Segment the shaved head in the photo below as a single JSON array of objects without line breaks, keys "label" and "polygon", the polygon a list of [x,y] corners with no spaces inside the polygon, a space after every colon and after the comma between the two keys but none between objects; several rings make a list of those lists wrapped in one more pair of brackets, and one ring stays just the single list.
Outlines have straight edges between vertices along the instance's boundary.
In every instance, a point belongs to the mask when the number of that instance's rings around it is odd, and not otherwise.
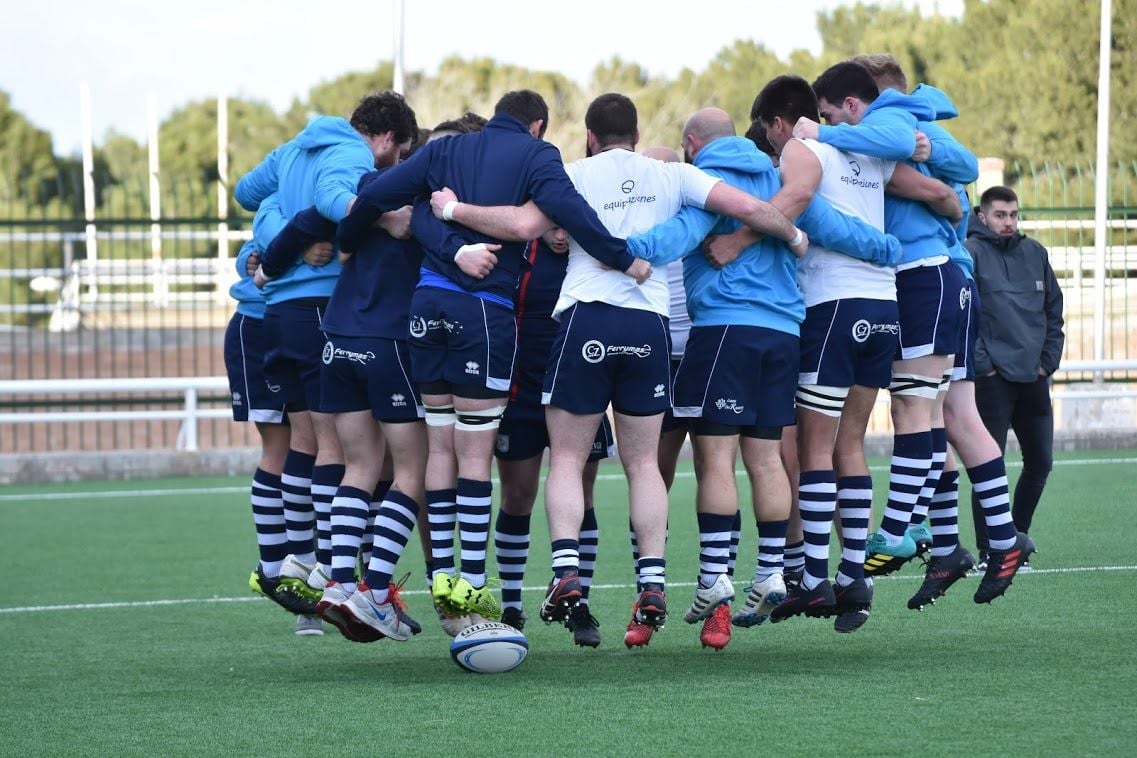
[{"label": "shaved head", "polygon": [[665,162],[679,162],[680,158],[677,151],[669,147],[663,146],[653,146],[643,150],[641,154],[646,157]]},{"label": "shaved head", "polygon": [[684,136],[691,135],[697,138],[701,143],[705,144],[715,139],[726,136],[735,136],[736,132],[731,118],[727,112],[719,108],[709,107],[698,111],[689,118],[684,127]]}]

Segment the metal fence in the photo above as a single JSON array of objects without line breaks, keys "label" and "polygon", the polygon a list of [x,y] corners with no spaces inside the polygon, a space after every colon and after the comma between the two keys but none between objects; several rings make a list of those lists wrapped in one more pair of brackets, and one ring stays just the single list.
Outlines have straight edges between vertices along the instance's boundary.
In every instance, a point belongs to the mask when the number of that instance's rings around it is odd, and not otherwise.
[{"label": "metal fence", "polygon": [[[203,215],[225,190],[214,180],[160,177],[151,182],[117,182],[111,177],[96,178],[89,190],[99,202],[86,205],[82,177],[78,171],[47,181],[0,180],[0,340],[5,348],[0,363],[0,380],[214,377],[223,375],[222,336],[233,307],[226,293],[235,276],[232,262],[240,242],[248,237],[252,219],[229,203],[224,217]],[[1013,165],[1005,169],[1006,180],[1020,195],[1024,230],[1047,245],[1066,297],[1066,361],[1118,361],[1137,360],[1137,210],[1137,163],[1118,163],[1111,173],[1111,204],[1104,265],[1098,264],[1094,243],[1092,167],[1076,164]],[[126,393],[82,397],[37,393],[0,395],[0,412],[115,411],[117,419],[0,424],[0,453],[51,451],[175,448],[186,431],[171,412],[185,405],[183,393]],[[208,412],[196,431],[196,442],[204,449],[254,444],[254,432]],[[1137,382],[1135,371],[1089,371],[1066,373],[1069,382]],[[206,411],[227,408],[227,393],[215,390],[201,393],[195,401]],[[1095,351],[1095,329],[1105,332],[1104,344]],[[161,191],[160,204],[151,196]]]}]

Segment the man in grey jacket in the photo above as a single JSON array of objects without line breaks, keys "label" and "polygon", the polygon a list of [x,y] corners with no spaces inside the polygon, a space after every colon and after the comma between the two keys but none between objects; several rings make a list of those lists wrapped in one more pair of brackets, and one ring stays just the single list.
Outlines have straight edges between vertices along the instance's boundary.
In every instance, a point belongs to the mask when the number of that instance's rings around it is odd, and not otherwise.
[{"label": "man in grey jacket", "polygon": [[[1049,378],[1058,368],[1064,343],[1063,296],[1049,262],[1046,248],[1018,230],[1018,196],[1008,187],[995,186],[982,193],[977,216],[980,223],[970,225],[966,245],[974,259],[981,317],[975,353],[976,399],[980,415],[994,439],[1005,450],[1008,427],[1013,428],[1022,451],[1023,470],[1014,492],[1012,514],[1017,530],[1028,533],[1052,465],[1053,419]],[[988,547],[982,518],[976,517],[977,543],[984,561]]]}]

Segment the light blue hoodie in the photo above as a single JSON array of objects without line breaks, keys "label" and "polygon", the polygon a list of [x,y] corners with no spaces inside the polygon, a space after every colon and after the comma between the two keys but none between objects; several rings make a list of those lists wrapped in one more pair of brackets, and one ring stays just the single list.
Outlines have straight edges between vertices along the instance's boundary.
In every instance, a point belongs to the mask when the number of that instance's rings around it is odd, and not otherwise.
[{"label": "light blue hoodie", "polygon": [[[971,257],[963,243],[966,239],[969,219],[970,201],[965,187],[978,179],[978,162],[974,155],[959,143],[948,131],[938,124],[920,120],[917,127],[927,135],[932,147],[931,155],[926,163],[933,177],[952,186],[959,197],[964,213],[962,218],[955,228],[958,245],[954,246],[949,253],[952,259],[961,269],[969,280],[973,278],[974,265]],[[948,120],[958,116],[958,111],[948,96],[940,90],[927,84],[919,84],[912,94],[924,97],[934,110],[934,121]]]},{"label": "light blue hoodie", "polygon": [[[254,241],[264,251],[290,218],[313,205],[327,219],[338,223],[346,215],[348,205],[355,196],[360,178],[374,168],[374,157],[365,139],[344,118],[321,116],[314,119],[292,140],[277,148],[238,182],[234,195],[243,208],[258,211],[254,224]],[[300,298],[330,297],[342,266],[334,259],[325,266],[314,267],[300,261],[284,275],[268,283],[263,290],[268,304]]]},{"label": "light blue hoodie", "polygon": [[265,309],[265,300],[263,292],[254,285],[252,276],[247,275],[246,270],[248,259],[257,249],[255,241],[249,240],[243,244],[235,261],[235,265],[239,278],[229,289],[229,296],[237,301],[237,312],[243,315],[255,318],[263,318]]},{"label": "light blue hoodie", "polygon": [[[709,265],[700,249],[701,242],[710,234],[731,233],[741,227],[740,222],[691,207],[684,207],[676,216],[646,232],[627,239],[628,251],[658,266],[683,257],[687,308],[695,326],[734,325],[761,326],[797,335],[806,310],[796,283],[796,259],[782,241],[766,237],[743,251],[736,260],[719,270]],[[893,264],[901,253],[898,241],[856,218],[837,211],[816,195],[797,222],[816,243],[835,250],[850,251],[854,257],[881,265]],[[755,196],[768,200],[781,188],[780,175],[768,157],[757,149],[749,139],[725,136],[709,143],[696,154],[694,165]]]},{"label": "light blue hoodie", "polygon": [[[868,107],[859,125],[842,124],[835,126],[822,125],[819,129],[819,141],[849,152],[858,152],[890,160],[902,161],[929,176],[933,174],[926,163],[914,163],[908,160],[915,147],[914,129],[935,119],[936,111],[924,94],[905,95],[893,89],[886,89]],[[904,250],[900,265],[909,264],[931,256],[951,255],[953,247],[961,246],[955,230],[947,219],[938,215],[923,203],[886,194],[885,211],[885,230],[899,238]],[[901,135],[906,129],[907,137]]]}]

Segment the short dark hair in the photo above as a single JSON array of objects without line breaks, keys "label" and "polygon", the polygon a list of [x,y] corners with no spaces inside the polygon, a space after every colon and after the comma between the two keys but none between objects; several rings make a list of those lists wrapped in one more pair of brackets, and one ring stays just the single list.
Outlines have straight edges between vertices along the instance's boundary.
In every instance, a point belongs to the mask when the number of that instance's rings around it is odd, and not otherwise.
[{"label": "short dark hair", "polygon": [[775,117],[780,117],[792,126],[803,116],[815,121],[819,121],[817,98],[809,83],[803,77],[792,75],[781,75],[768,82],[756,97],[751,109],[750,116],[752,120],[771,124]]},{"label": "short dark hair", "polygon": [[432,131],[431,129],[420,128],[415,138],[410,145],[405,153],[400,155],[400,161],[405,161],[410,157],[429,141]]},{"label": "short dark hair", "polygon": [[384,91],[365,96],[359,103],[351,115],[350,122],[355,129],[365,136],[373,136],[383,134],[390,131],[394,133],[394,141],[400,144],[416,137],[418,133],[418,126],[414,112],[399,93],[391,91]]},{"label": "short dark hair", "polygon": [[475,132],[482,130],[487,122],[486,119],[472,112],[467,112],[456,119],[452,119],[441,122],[433,128],[432,132],[450,132],[462,134]]},{"label": "short dark hair", "polygon": [[542,121],[539,137],[543,135],[548,125],[548,118],[549,112],[547,104],[541,95],[531,90],[516,90],[508,92],[500,98],[495,107],[494,115],[508,115],[518,119],[526,126],[538,120]]},{"label": "short dark hair", "polygon": [[812,87],[818,99],[824,99],[832,104],[839,104],[847,97],[854,97],[871,104],[879,95],[879,90],[871,73],[864,65],[849,61],[843,61],[832,66],[825,71],[813,82]]},{"label": "short dark hair", "polygon": [[1018,198],[1016,193],[1008,187],[1004,186],[993,186],[984,191],[980,197],[980,209],[986,211],[996,201],[1018,203]]},{"label": "short dark hair", "polygon": [[588,108],[585,117],[585,127],[594,134],[601,146],[623,142],[634,142],[638,128],[638,116],[636,107],[632,100],[626,96],[618,93],[606,93],[594,99]]},{"label": "short dark hair", "polygon": [[768,139],[765,129],[758,120],[751,121],[751,123],[744,136],[753,142],[759,151],[769,156],[774,156],[776,152],[773,146]]}]

